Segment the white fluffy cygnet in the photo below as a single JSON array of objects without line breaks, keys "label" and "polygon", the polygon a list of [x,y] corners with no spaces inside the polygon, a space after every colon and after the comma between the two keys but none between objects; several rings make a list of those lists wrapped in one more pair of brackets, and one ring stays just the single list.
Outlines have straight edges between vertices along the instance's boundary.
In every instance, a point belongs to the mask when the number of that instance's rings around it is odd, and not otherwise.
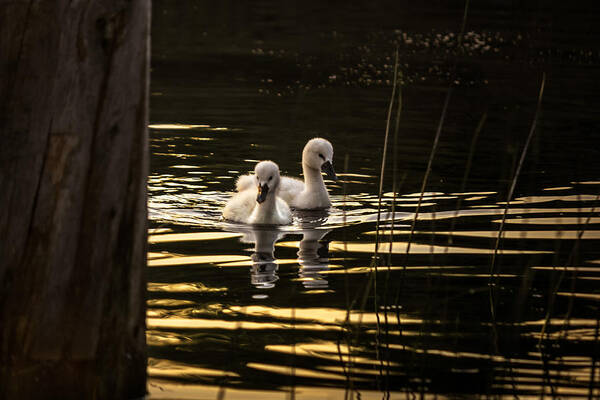
[{"label": "white fluffy cygnet", "polygon": [[280,181],[280,175],[278,165],[271,161],[262,161],[255,166],[254,175],[246,175],[249,179],[245,187],[244,187],[237,193],[228,201],[223,211],[223,217],[228,220],[247,224],[284,225],[292,222],[292,215],[288,204],[278,196]]},{"label": "white fluffy cygnet", "polygon": [[[331,202],[320,171],[325,172],[328,178],[335,181],[337,178],[333,168],[333,148],[331,144],[328,140],[321,138],[313,138],[307,142],[303,150],[302,157],[302,165],[304,178],[304,182],[294,178],[286,177],[282,177],[279,186],[278,196],[289,204],[292,208],[305,210],[324,209],[331,206]],[[244,175],[239,178],[236,184],[237,189],[241,192],[246,190],[253,185],[252,175]]]}]

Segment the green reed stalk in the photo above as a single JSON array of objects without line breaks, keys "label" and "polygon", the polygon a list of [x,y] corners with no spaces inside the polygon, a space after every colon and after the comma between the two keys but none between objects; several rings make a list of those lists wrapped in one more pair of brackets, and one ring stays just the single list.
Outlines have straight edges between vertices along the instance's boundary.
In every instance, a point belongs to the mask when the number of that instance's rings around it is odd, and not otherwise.
[{"label": "green reed stalk", "polygon": [[[389,238],[389,245],[387,261],[387,269],[384,284],[383,302],[385,334],[386,356],[387,365],[385,381],[386,393],[386,398],[390,398],[389,386],[391,362],[390,358],[389,337],[388,302],[389,282],[391,275],[391,266],[392,258],[395,215],[396,198],[398,190],[397,185],[397,158],[398,136],[400,120],[402,108],[402,85],[400,82],[398,92],[398,102],[394,130],[394,134],[392,158],[392,186],[393,196],[391,208],[391,222]],[[383,368],[383,360],[381,360],[380,372]],[[400,70],[399,74],[401,79],[402,74]]]},{"label": "green reed stalk", "polygon": [[[499,245],[503,232],[508,211],[516,186],[527,152],[530,143],[536,128],[540,113],[546,76],[543,72],[534,118],[513,177],[504,209],[501,222],[496,239],[490,269],[490,274],[488,283],[489,287],[489,298],[491,319],[492,341],[496,353],[499,352],[496,316],[496,303],[497,299],[494,298],[494,289],[497,281],[495,273],[495,268]],[[516,390],[514,379],[512,372],[512,363],[508,365],[511,372],[511,381],[513,390]]]},{"label": "green reed stalk", "polygon": [[[290,400],[295,400],[296,374],[296,366],[295,366],[297,358],[296,355],[296,345],[297,341],[294,339],[292,346],[292,358],[291,373],[289,379],[291,380],[290,385]],[[291,336],[294,337],[295,335],[295,329],[296,316],[295,307],[292,307],[291,323],[293,335]]]},{"label": "green reed stalk", "polygon": [[383,185],[385,168],[389,134],[390,123],[391,119],[397,85],[398,71],[398,61],[399,53],[397,48],[395,54],[395,59],[393,81],[393,87],[387,114],[383,151],[380,171],[380,175],[378,197],[377,219],[376,224],[375,249],[373,257],[376,263],[378,257],[379,237],[379,230],[381,211],[383,189]]},{"label": "green reed stalk", "polygon": [[402,107],[402,91],[400,86],[398,93],[398,103],[395,123],[394,136],[392,159],[392,182],[393,196],[391,208],[391,217],[390,236],[387,265],[388,267],[386,279],[386,284],[384,294],[384,298],[386,297],[391,270],[392,249],[393,241],[395,217],[396,199],[398,190],[397,185],[397,160],[398,140],[398,136]]},{"label": "green reed stalk", "polygon": [[379,340],[380,334],[380,323],[377,299],[377,281],[378,263],[379,231],[381,212],[381,208],[383,192],[383,184],[389,136],[389,130],[395,95],[397,87],[398,69],[398,51],[396,48],[395,57],[395,61],[392,93],[389,104],[387,116],[382,159],[381,166],[378,199],[375,245],[374,253],[371,265],[372,269],[370,275],[361,303],[359,321],[359,328],[362,323],[362,313],[366,306],[366,302],[370,293],[370,287],[373,286],[374,294],[374,306],[376,317],[376,354],[377,360],[380,360],[379,350],[380,346]]},{"label": "green reed stalk", "polygon": [[[465,170],[462,180],[461,185],[459,192],[464,193],[466,189],[466,183],[468,179],[470,172],[472,164],[472,160],[475,153],[475,149],[478,139],[479,135],[482,130],[487,118],[487,109],[481,117],[473,135],[470,146],[469,153]],[[448,240],[448,245],[453,244],[452,243],[453,234],[456,224],[457,218],[461,208],[462,204],[462,197],[458,197],[457,203],[454,215],[449,231]],[[446,254],[449,249],[448,246],[444,249]]]},{"label": "green reed stalk", "polygon": [[[556,296],[567,270],[567,267],[574,267],[575,263],[575,259],[582,237],[591,221],[592,216],[596,213],[596,207],[593,207],[586,220],[581,230],[579,230],[575,243],[574,243],[564,268],[562,269],[559,277],[551,292],[551,296],[548,302],[548,308],[545,316],[544,323],[540,332],[540,337],[538,341],[538,346],[541,348],[544,335],[546,335],[546,331],[553,312]],[[596,196],[595,202],[596,201],[600,200],[600,194]],[[566,321],[569,315],[564,316]]]},{"label": "green reed stalk", "polygon": [[[419,214],[425,191],[432,168],[433,163],[437,150],[450,99],[452,95],[454,78],[458,62],[455,58],[451,73],[451,81],[446,95],[439,122],[437,128],[436,133],[430,154],[426,171],[422,183],[419,197],[411,224],[411,227],[407,241],[404,265],[406,268],[410,251],[412,240],[416,226],[416,222]],[[461,31],[458,37],[457,44],[458,49],[462,51],[462,39],[466,25],[469,5],[469,0],[466,0],[461,27]],[[423,397],[424,383],[421,388],[421,395]],[[397,292],[397,297],[399,297],[399,288]]]},{"label": "green reed stalk", "polygon": [[[576,242],[572,248],[572,252],[577,252],[579,244],[584,232],[583,232],[590,222],[594,211],[596,207],[594,207],[585,222],[582,231],[579,232]],[[569,322],[570,318],[574,305],[574,301],[575,297],[573,295],[569,297],[567,310],[565,318],[562,329],[565,330]],[[573,274],[571,281],[571,285],[570,289],[572,294],[576,293],[575,292],[575,286],[577,278],[577,269],[574,269]],[[595,203],[600,199],[600,193],[596,196]],[[575,260],[573,257],[572,263],[574,266]]]},{"label": "green reed stalk", "polygon": [[397,86],[398,64],[398,50],[396,50],[393,83],[392,95],[390,99],[387,116],[383,152],[380,174],[380,178],[378,196],[378,202],[376,226],[375,248],[371,266],[375,268],[371,274],[367,288],[363,297],[362,304],[363,310],[366,303],[366,299],[370,293],[369,288],[372,283],[376,288],[376,275],[373,279],[373,273],[377,273],[377,265],[379,241],[379,230],[383,189],[383,184],[387,151],[391,116],[395,94]]},{"label": "green reed stalk", "polygon": [[499,245],[502,235],[509,207],[525,158],[530,143],[536,128],[541,110],[542,101],[546,78],[545,71],[542,76],[542,80],[538,96],[538,99],[536,109],[530,131],[521,154],[519,162],[511,183],[501,222],[496,239],[490,269],[489,287],[490,303],[490,309],[492,317],[495,321],[495,303],[493,289],[496,282],[495,275],[495,268]]},{"label": "green reed stalk", "polygon": [[[414,234],[416,223],[422,202],[425,190],[432,167],[433,162],[437,149],[449,102],[451,97],[453,86],[453,78],[451,80],[444,103],[441,116],[439,121],[431,151],[425,175],[423,179],[419,198],[411,225],[411,229],[407,241],[406,254],[405,258],[408,259],[412,238]],[[457,40],[457,48],[461,49],[464,32],[465,29],[469,6],[469,0],[466,0],[461,27],[460,33]],[[451,78],[455,74],[457,63],[456,59],[451,71]]]},{"label": "green reed stalk", "polygon": [[[416,222],[418,217],[421,205],[423,199],[429,176],[431,172],[433,163],[437,150],[442,129],[452,92],[452,86],[450,86],[447,92],[443,107],[442,112],[430,154],[426,171],[423,179],[417,204],[411,224],[411,227],[407,241],[406,247],[404,267],[406,267],[410,251],[412,240],[416,226]],[[420,393],[422,398],[424,395],[424,384],[422,384]],[[422,376],[424,366],[422,364],[420,371]],[[424,355],[428,354],[425,350]]]},{"label": "green reed stalk", "polygon": [[[392,251],[393,244],[394,228],[396,204],[397,194],[399,189],[397,185],[397,168],[398,136],[402,107],[402,92],[401,87],[398,93],[398,105],[394,135],[393,154],[393,183],[392,216],[390,231],[390,239],[388,252],[387,273],[385,283],[384,298],[386,302],[385,314],[386,324],[386,339],[387,361],[387,383],[389,388],[390,371],[391,365],[389,346],[389,327],[387,313],[388,313],[387,302],[389,285],[389,281],[391,276]],[[401,185],[406,176],[406,172],[403,176]],[[398,329],[400,332],[400,324],[398,324]],[[388,400],[389,400],[390,394],[388,390]]]},{"label": "green reed stalk", "polygon": [[415,230],[417,220],[430,173],[431,173],[433,161],[436,154],[443,125],[446,115],[453,88],[450,86],[447,92],[443,107],[442,112],[430,154],[426,171],[422,183],[419,197],[414,215],[412,221],[406,248],[406,256],[407,258],[410,251],[412,238]]},{"label": "green reed stalk", "polygon": [[[352,306],[350,301],[349,290],[349,279],[347,269],[345,269],[344,277],[345,285],[346,316],[342,326],[342,333],[344,328],[348,330],[348,334],[346,336],[346,345],[348,349],[348,366],[346,367],[341,349],[341,337],[337,342],[338,353],[343,371],[346,376],[346,380],[347,384],[344,399],[347,400],[353,400],[354,384],[351,371],[353,366],[352,357],[352,349],[351,334],[352,328],[350,322],[350,315]],[[347,198],[346,182],[342,180],[343,200],[343,227],[347,226],[346,204]],[[343,230],[344,258],[347,253],[346,229]],[[348,172],[349,156],[347,153],[344,158],[344,174]],[[346,265],[345,258],[343,265]]]},{"label": "green reed stalk", "polygon": [[[600,318],[596,318],[596,323],[594,335],[594,342],[596,349],[592,356],[592,364],[590,370],[590,378],[588,388],[588,399],[590,400],[594,398],[594,386],[596,371],[596,362],[598,351],[598,342],[600,331]],[[596,308],[598,314],[598,308]]]}]

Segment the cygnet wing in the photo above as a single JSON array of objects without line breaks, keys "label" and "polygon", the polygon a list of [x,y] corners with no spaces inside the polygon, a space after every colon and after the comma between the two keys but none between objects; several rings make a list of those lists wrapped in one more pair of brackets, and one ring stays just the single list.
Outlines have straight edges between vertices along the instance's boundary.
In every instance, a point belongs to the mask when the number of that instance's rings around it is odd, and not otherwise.
[{"label": "cygnet wing", "polygon": [[304,183],[297,179],[289,177],[282,177],[279,186],[277,195],[283,200],[288,203],[289,203],[300,193],[304,190]]},{"label": "cygnet wing", "polygon": [[236,189],[238,192],[242,192],[249,189],[254,188],[255,188],[256,184],[255,177],[253,174],[246,174],[248,175],[243,175],[239,176],[236,182]]},{"label": "cygnet wing", "polygon": [[235,194],[227,203],[223,211],[223,217],[228,220],[238,222],[247,223],[250,216],[256,204],[256,190],[247,190],[240,193]]}]

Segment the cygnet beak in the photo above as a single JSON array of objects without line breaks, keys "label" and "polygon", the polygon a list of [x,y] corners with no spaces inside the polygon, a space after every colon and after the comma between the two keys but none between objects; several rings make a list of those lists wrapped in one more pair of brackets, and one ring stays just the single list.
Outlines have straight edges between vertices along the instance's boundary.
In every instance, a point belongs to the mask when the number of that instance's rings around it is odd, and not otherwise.
[{"label": "cygnet beak", "polygon": [[332,163],[330,161],[326,161],[326,162],[322,164],[321,169],[324,173],[325,172],[327,177],[331,180],[336,181],[337,179]]},{"label": "cygnet beak", "polygon": [[258,189],[258,194],[256,200],[259,204],[265,201],[269,190],[267,183],[266,183],[262,185],[259,184]]}]

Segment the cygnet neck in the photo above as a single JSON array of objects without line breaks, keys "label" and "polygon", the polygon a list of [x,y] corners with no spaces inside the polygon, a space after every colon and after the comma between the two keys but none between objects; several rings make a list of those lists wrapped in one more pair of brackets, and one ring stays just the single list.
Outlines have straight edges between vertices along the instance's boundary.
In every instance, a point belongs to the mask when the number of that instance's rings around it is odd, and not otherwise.
[{"label": "cygnet neck", "polygon": [[262,203],[257,203],[257,206],[259,210],[266,210],[274,207],[276,202],[276,188],[274,188],[270,190],[265,199]]},{"label": "cygnet neck", "polygon": [[277,187],[273,187],[275,188],[270,189],[265,199],[262,203],[256,203],[256,207],[253,214],[254,214],[256,219],[261,220],[265,218],[270,218],[270,215],[272,215],[273,211],[276,207],[276,193]]},{"label": "cygnet neck", "polygon": [[320,170],[310,167],[307,163],[302,163],[304,179],[305,189],[312,192],[317,191],[321,191],[326,190],[325,187],[322,175]]}]

